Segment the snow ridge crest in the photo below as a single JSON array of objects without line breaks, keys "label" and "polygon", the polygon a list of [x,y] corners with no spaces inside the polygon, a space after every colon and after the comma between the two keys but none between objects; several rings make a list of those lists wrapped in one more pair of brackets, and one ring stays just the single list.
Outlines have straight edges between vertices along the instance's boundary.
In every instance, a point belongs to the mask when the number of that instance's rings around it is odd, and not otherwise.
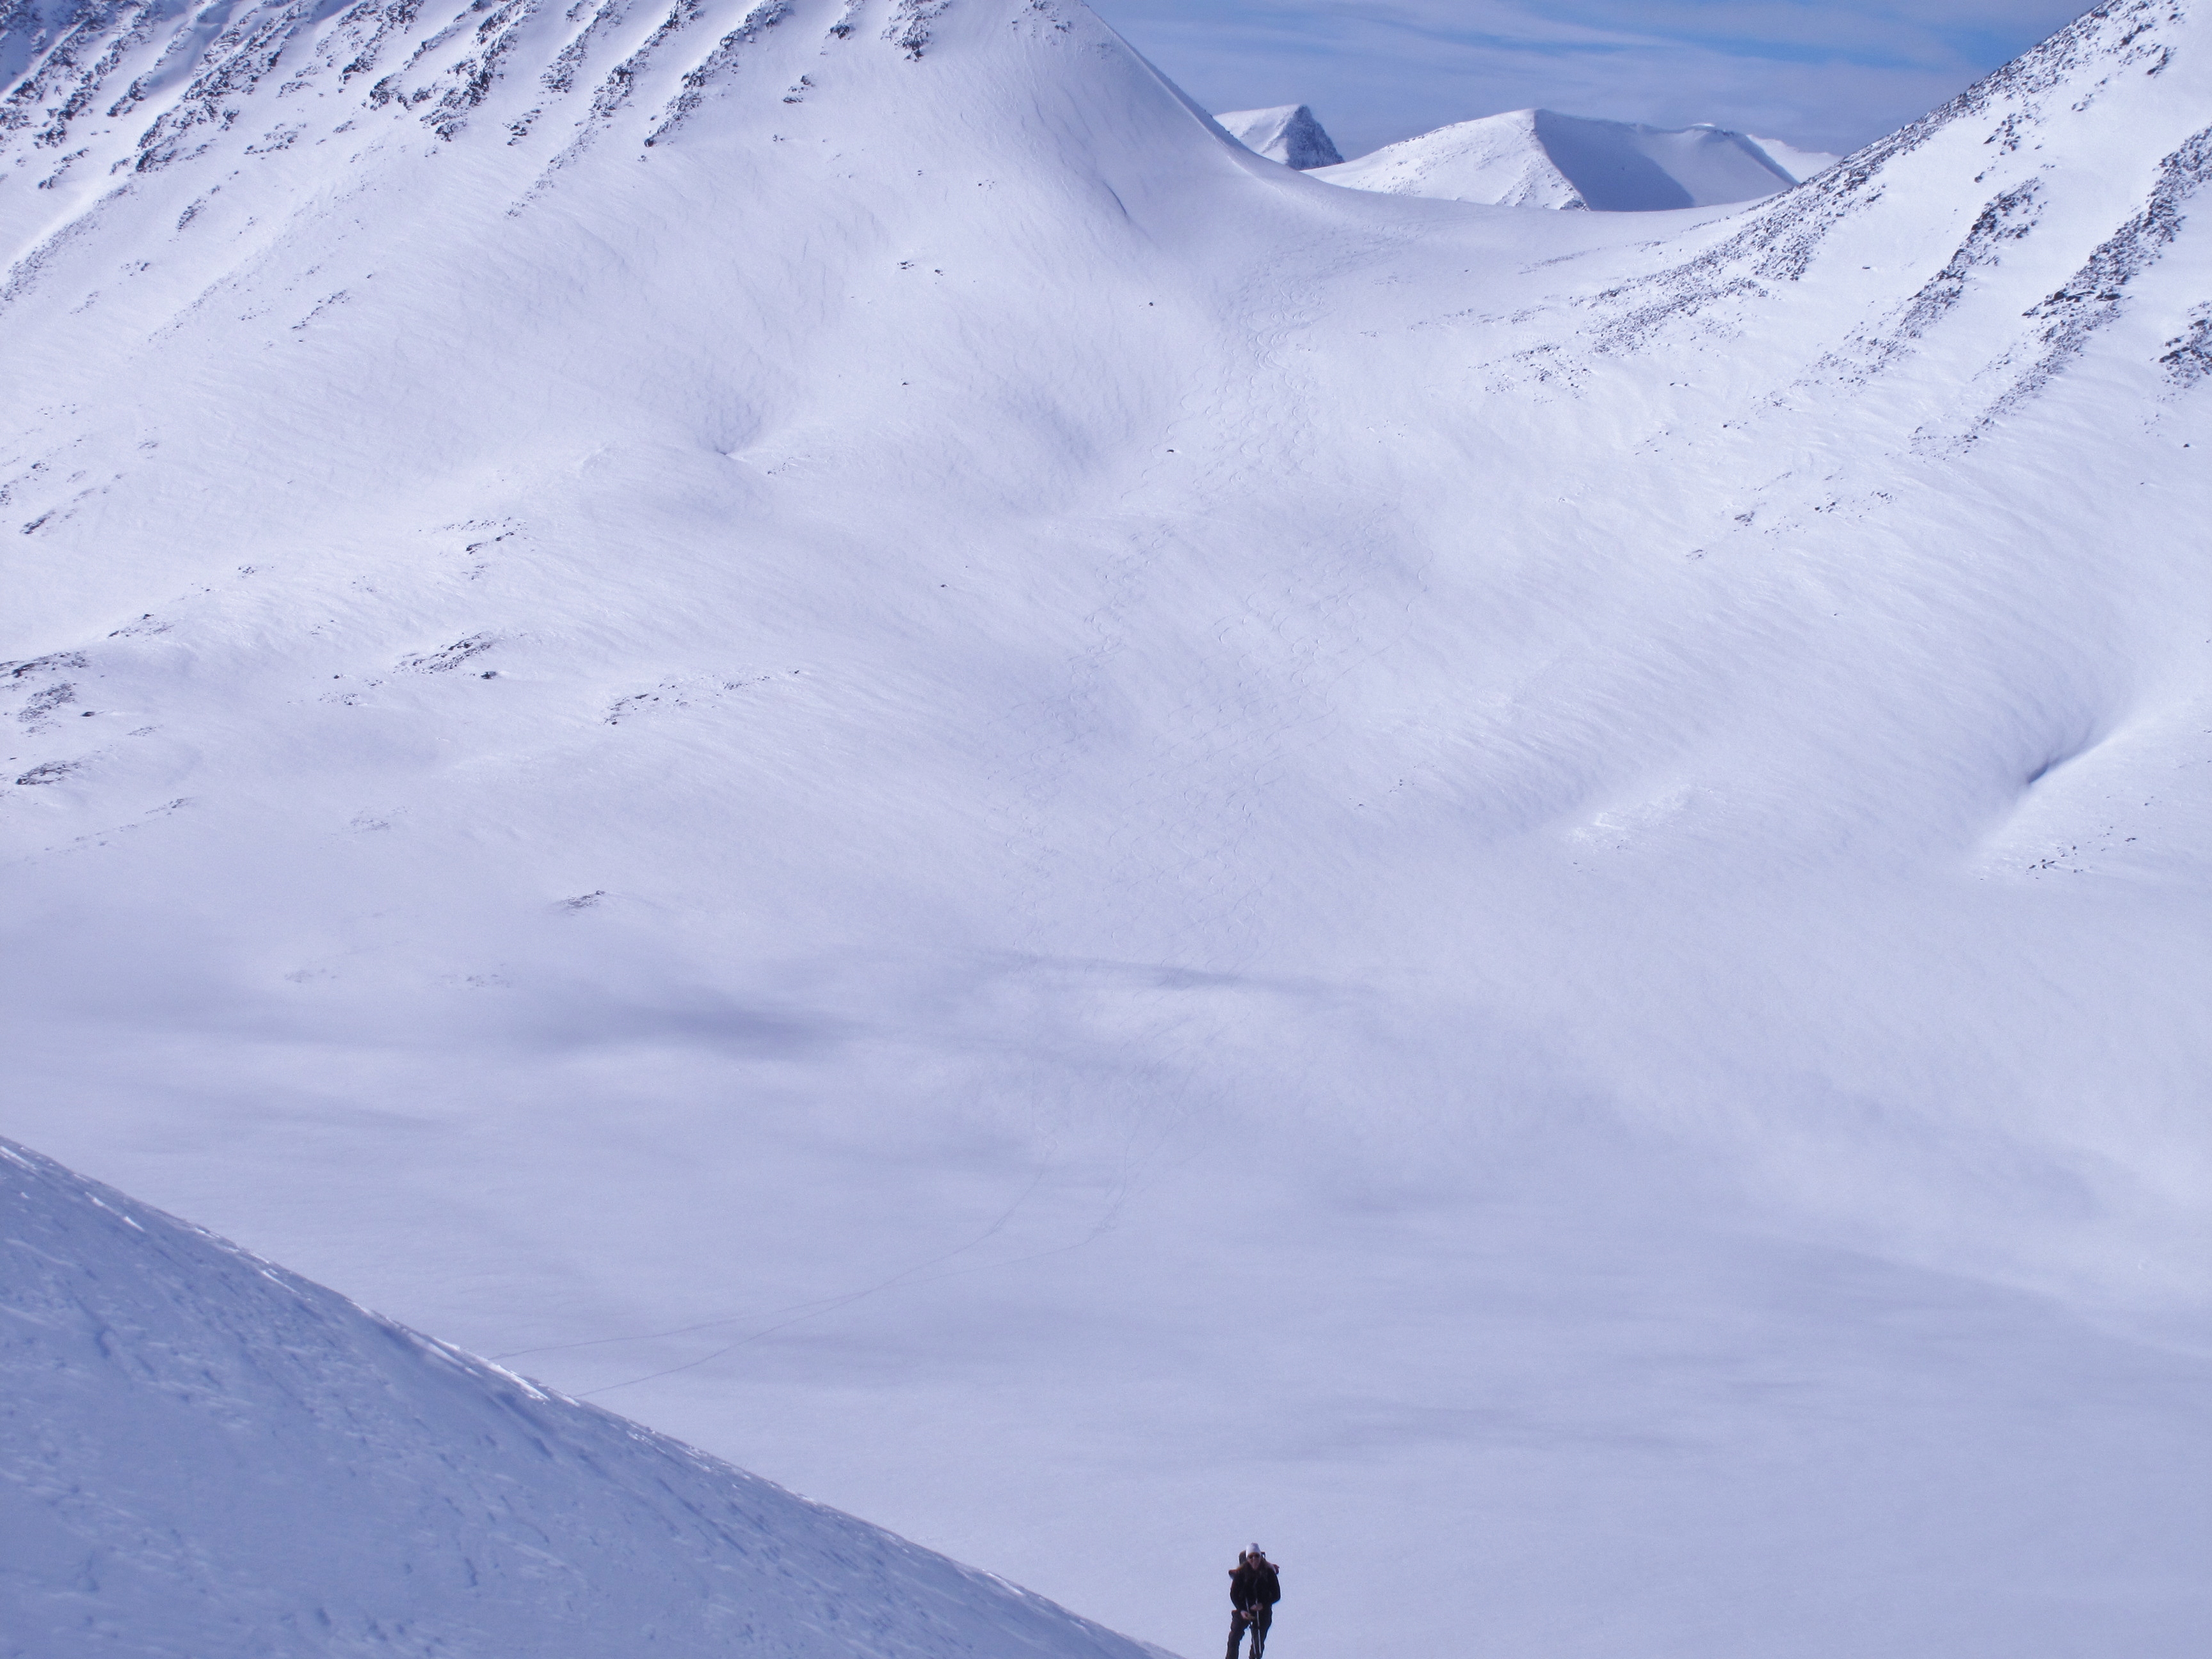
[{"label": "snow ridge crest", "polygon": [[577,1659],[634,1650],[643,1630],[656,1651],[704,1658],[751,1646],[809,1659],[953,1659],[978,1651],[1022,1651],[1045,1659],[1146,1659],[1149,1650],[1026,1593],[365,1310],[339,1295],[1,1139],[0,1200],[9,1222],[0,1257],[0,1379],[11,1408],[0,1417],[0,1532],[22,1545],[10,1574],[57,1589],[10,1602],[9,1636],[26,1650],[58,1656],[108,1650],[108,1636],[159,1637],[163,1652],[500,1651]]}]

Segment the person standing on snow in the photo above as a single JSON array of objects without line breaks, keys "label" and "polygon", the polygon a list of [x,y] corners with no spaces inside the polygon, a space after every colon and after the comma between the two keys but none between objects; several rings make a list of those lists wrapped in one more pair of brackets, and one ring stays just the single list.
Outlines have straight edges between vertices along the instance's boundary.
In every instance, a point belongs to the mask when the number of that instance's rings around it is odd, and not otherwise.
[{"label": "person standing on snow", "polygon": [[1281,1599],[1278,1567],[1267,1561],[1259,1546],[1255,1544],[1239,1554],[1238,1565],[1231,1571],[1231,1624],[1225,1659],[1237,1659],[1243,1634],[1249,1626],[1252,1632],[1251,1659],[1262,1659],[1266,1639],[1272,1620],[1273,1607]]}]

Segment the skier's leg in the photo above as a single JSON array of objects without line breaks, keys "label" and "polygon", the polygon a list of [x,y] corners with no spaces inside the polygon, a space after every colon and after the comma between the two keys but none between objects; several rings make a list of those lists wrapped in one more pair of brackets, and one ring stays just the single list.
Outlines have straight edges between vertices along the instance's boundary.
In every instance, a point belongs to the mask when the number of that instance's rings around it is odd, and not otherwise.
[{"label": "skier's leg", "polygon": [[1272,1607],[1263,1604],[1254,1610],[1252,1619],[1252,1634],[1251,1659],[1262,1659],[1265,1642],[1272,1620]]},{"label": "skier's leg", "polygon": [[1241,1610],[1232,1611],[1232,1620],[1228,1638],[1225,1659],[1237,1659],[1245,1623],[1244,1615]]}]

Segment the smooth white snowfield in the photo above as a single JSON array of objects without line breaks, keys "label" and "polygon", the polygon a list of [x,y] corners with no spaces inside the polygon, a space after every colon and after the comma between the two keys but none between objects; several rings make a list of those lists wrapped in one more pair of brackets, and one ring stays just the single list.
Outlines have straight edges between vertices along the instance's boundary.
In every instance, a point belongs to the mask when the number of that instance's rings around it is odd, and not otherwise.
[{"label": "smooth white snowfield", "polygon": [[625,1653],[927,1658],[983,1653],[1089,1659],[1163,1659],[1047,1602],[589,1406],[578,1404],[364,1311],[343,1298],[12,1144],[0,1140],[0,1534],[6,1611],[0,1653],[27,1659],[83,1655],[523,1655],[599,1659]]},{"label": "smooth white snowfield", "polygon": [[1346,187],[1507,206],[1627,211],[1652,211],[1730,204],[1778,192],[1805,176],[1768,153],[1759,142],[1709,125],[1676,131],[1528,108],[1454,124],[1394,143],[1338,166],[1314,169],[1316,176]]},{"label": "smooth white snowfield", "polygon": [[1257,154],[1302,171],[1340,163],[1343,159],[1329,136],[1307,106],[1295,105],[1217,114],[1213,118],[1231,137]]},{"label": "smooth white snowfield", "polygon": [[1239,150],[1077,6],[1073,5],[237,10],[162,61],[184,14],[100,13],[9,132],[4,390],[7,1133],[407,1322],[1180,1652],[1211,1651],[1234,1548],[1256,1537],[1286,1568],[1273,1657],[1407,1647],[1668,1659],[2193,1656],[2207,1620],[2212,766],[2205,489],[2212,41],[2199,7],[2108,9],[1922,125],[1747,210],[1549,215],[1331,188]]}]

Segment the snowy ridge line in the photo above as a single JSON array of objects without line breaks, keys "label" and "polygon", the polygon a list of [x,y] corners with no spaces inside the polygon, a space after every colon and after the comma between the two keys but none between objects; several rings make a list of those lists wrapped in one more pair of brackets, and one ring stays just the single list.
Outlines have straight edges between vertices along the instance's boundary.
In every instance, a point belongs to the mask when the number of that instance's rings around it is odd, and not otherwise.
[{"label": "snowy ridge line", "polygon": [[[1957,379],[1973,406],[1925,420],[1908,440],[1912,449],[1974,443],[2001,416],[2036,396],[2076,357],[2081,342],[2118,314],[2126,286],[2157,261],[2179,233],[2183,206],[2203,185],[2208,133],[2196,131],[2164,157],[2140,197],[2104,204],[2125,186],[2125,173],[2071,173],[2060,198],[2036,159],[2063,130],[2099,124],[2100,99],[2119,74],[2139,75],[2171,91],[2150,106],[2186,116],[2203,70],[2198,58],[2176,70],[2195,25],[2179,8],[2138,0],[2113,0],[1929,116],[1733,220],[1716,243],[1689,258],[1570,301],[1595,317],[1574,332],[1510,353],[1499,386],[1558,380],[1577,385],[1595,358],[1649,353],[1663,335],[1688,325],[1723,338],[1743,326],[1748,305],[1775,301],[1805,278],[1818,255],[1848,226],[1873,223],[1878,204],[1903,196],[1928,200],[1929,229],[1956,212],[1962,190],[1990,191],[1910,296],[1893,301],[1870,292],[1869,313],[1785,383],[1798,392],[1822,383],[1861,384],[1893,369],[1929,339],[1974,286],[1995,281],[2014,291],[2040,267],[2073,274],[2021,313],[2039,325],[2027,338],[1985,315],[1978,325],[1979,363]],[[2187,326],[2166,339],[2168,380],[2186,362]],[[1894,261],[1900,252],[1875,240],[1850,258]],[[1994,114],[1998,118],[1978,144],[1964,123]],[[1838,252],[1829,282],[1847,278],[1850,262]]]},{"label": "snowy ridge line", "polygon": [[1547,109],[1524,109],[1456,123],[1391,144],[1357,159],[1317,168],[1311,176],[1343,187],[1497,205],[1571,211],[1651,211],[1719,205],[1771,196],[1808,176],[1784,167],[1754,137],[1708,125],[1674,129],[1566,115]]},{"label": "snowy ridge line", "polygon": [[79,1176],[17,1142],[0,1138],[0,1194],[10,1222],[0,1255],[0,1371],[12,1408],[0,1421],[0,1529],[31,1545],[12,1554],[12,1579],[72,1554],[101,1565],[29,1596],[7,1594],[8,1640],[45,1656],[89,1652],[88,1630],[158,1635],[167,1652],[526,1652],[543,1659],[599,1659],[638,1647],[698,1659],[747,1648],[810,1659],[957,1659],[986,1651],[1055,1659],[1143,1659],[1161,1650],[1115,1635],[1047,1599],[795,1494],[702,1451],[394,1322],[222,1237]]},{"label": "snowy ridge line", "polygon": [[1215,113],[1212,118],[1226,134],[1254,152],[1301,171],[1340,164],[1344,159],[1310,108],[1302,104]]},{"label": "snowy ridge line", "polygon": [[[336,1292],[291,1273],[289,1269],[192,1222],[139,1202],[116,1188],[88,1179],[21,1143],[0,1136],[0,1156],[48,1184],[67,1183],[80,1188],[83,1201],[111,1214],[137,1231],[174,1230],[210,1251],[216,1252],[303,1300],[325,1296],[428,1348],[446,1346],[390,1322]],[[457,1350],[448,1350],[453,1358],[467,1358]]]},{"label": "snowy ridge line", "polygon": [[1850,155],[1804,183],[1747,211],[1744,225],[1724,240],[1680,265],[1607,288],[1588,303],[1613,308],[1653,292],[1591,331],[1594,349],[1605,353],[1641,349],[1668,321],[1692,316],[1720,301],[1759,293],[1761,282],[1796,282],[1836,227],[1879,200],[1887,171],[1950,128],[2007,101],[2020,106],[1990,137],[2016,149],[2018,125],[2039,115],[2029,102],[2102,58],[2122,69],[2147,64],[2147,73],[2160,74],[2172,59],[2171,49],[2154,32],[2183,15],[2168,0],[2106,0],[2046,41],[1984,77],[1930,114]]}]

